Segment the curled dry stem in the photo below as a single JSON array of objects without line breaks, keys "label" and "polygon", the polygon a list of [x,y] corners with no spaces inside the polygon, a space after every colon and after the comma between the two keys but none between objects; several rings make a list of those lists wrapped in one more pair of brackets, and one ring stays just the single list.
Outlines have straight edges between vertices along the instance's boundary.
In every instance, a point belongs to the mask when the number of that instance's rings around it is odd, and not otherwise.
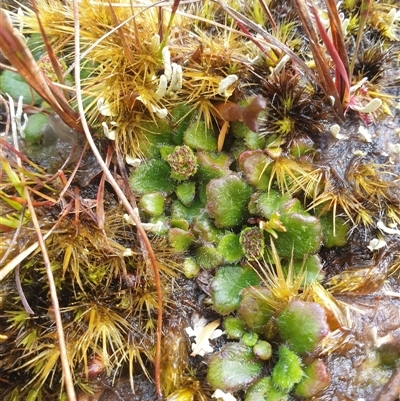
[{"label": "curled dry stem", "polygon": [[[76,67],[75,71],[76,93],[77,102],[83,130],[90,147],[104,173],[104,174],[128,213],[135,223],[139,234],[144,242],[153,267],[155,283],[157,290],[157,303],[158,307],[157,326],[157,337],[155,359],[154,363],[155,369],[155,382],[157,395],[161,400],[162,394],[160,379],[161,349],[162,325],[162,314],[163,310],[162,299],[162,293],[160,277],[156,259],[152,248],[150,242],[142,225],[139,217],[131,205],[108,168],[99,151],[96,146],[91,134],[89,128],[85,115],[82,99],[82,93],[80,79],[80,69]],[[74,16],[75,46],[75,59],[80,60],[80,21],[78,7],[78,0],[73,0]],[[76,60],[76,64],[79,64]]]}]

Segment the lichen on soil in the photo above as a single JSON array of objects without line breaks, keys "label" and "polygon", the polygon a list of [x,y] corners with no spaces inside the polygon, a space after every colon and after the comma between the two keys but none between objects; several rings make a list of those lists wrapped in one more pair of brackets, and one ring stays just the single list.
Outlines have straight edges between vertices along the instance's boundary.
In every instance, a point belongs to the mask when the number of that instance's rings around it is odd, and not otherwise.
[{"label": "lichen on soil", "polygon": [[[38,0],[31,4],[3,3],[1,11],[2,36],[0,68],[0,210],[0,398],[4,401],[74,399],[82,401],[146,400],[254,400],[393,401],[400,398],[400,165],[399,56],[400,10],[397,2],[389,0],[301,1],[175,1],[171,3]],[[63,350],[73,377],[70,388],[62,360]],[[59,309],[54,305],[48,267],[54,280]],[[91,136],[107,168],[101,166],[87,135]],[[38,242],[38,230],[45,237],[45,251]],[[73,40],[79,33],[79,58]],[[134,216],[124,204],[126,198],[134,210]],[[66,346],[60,343],[60,321]],[[76,14],[81,25],[76,32]]]}]

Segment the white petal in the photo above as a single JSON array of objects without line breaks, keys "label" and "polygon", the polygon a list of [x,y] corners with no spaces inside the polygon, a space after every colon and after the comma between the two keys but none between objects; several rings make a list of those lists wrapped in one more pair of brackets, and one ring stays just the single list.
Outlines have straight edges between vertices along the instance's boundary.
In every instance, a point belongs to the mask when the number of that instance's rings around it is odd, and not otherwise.
[{"label": "white petal", "polygon": [[369,143],[372,142],[372,136],[369,132],[369,130],[365,127],[364,126],[360,126],[358,130],[358,133],[364,141]]},{"label": "white petal", "polygon": [[212,398],[216,398],[223,401],[236,401],[236,398],[230,393],[226,393],[219,389],[217,389],[211,396]]},{"label": "white petal", "polygon": [[340,131],[340,126],[337,124],[335,124],[331,126],[330,129],[331,134],[338,140],[344,139],[348,138],[344,135],[339,133]]},{"label": "white petal", "polygon": [[352,106],[353,110],[357,111],[361,113],[367,113],[367,114],[375,112],[382,104],[382,100],[378,98],[374,98],[365,106],[361,107],[356,105]]},{"label": "white petal", "polygon": [[400,235],[400,230],[396,229],[394,229],[387,227],[380,219],[377,223],[377,228],[384,232],[388,234],[395,234]]},{"label": "white petal", "polygon": [[227,97],[231,96],[233,90],[228,88],[238,80],[238,76],[234,74],[231,74],[220,81],[219,87],[218,94],[222,96]]},{"label": "white petal", "polygon": [[167,85],[168,83],[166,75],[162,74],[160,77],[159,85],[157,90],[155,93],[158,99],[160,99],[164,97],[167,91]]},{"label": "white petal", "polygon": [[386,246],[387,244],[384,240],[375,238],[370,241],[368,246],[366,247],[371,251],[373,251],[378,250]]},{"label": "white petal", "polygon": [[168,48],[166,45],[162,50],[162,58],[164,66],[164,73],[168,80],[169,81],[171,80],[172,72],[170,57],[170,53]]}]

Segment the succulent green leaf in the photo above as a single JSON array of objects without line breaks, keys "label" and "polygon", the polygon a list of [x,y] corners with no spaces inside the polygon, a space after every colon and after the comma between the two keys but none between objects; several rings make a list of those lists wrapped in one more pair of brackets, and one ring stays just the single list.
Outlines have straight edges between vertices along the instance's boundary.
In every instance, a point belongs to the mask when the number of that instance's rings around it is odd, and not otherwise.
[{"label": "succulent green leaf", "polygon": [[190,206],[185,206],[181,201],[177,200],[172,202],[171,209],[171,218],[175,220],[185,220],[190,223],[192,223],[195,217],[199,215],[201,208],[200,203],[195,199]]},{"label": "succulent green leaf", "polygon": [[266,190],[268,189],[270,181],[270,174],[272,167],[272,162],[274,161],[261,150],[255,150],[253,151],[246,151],[241,154],[238,161],[240,170],[244,171],[246,178],[247,182],[257,188],[257,189]]},{"label": "succulent green leaf", "polygon": [[272,296],[270,291],[266,287],[258,286],[253,286],[244,289],[241,295],[241,299],[238,311],[239,315],[243,320],[249,329],[257,333],[263,333],[267,324],[269,321],[274,311],[268,302],[268,299]]},{"label": "succulent green leaf", "polygon": [[343,218],[337,217],[333,220],[333,213],[327,213],[320,217],[323,235],[323,242],[324,246],[330,248],[336,246],[344,246],[347,242],[347,238],[349,230],[349,225]]},{"label": "succulent green leaf", "polygon": [[271,190],[268,192],[264,192],[259,194],[254,200],[258,214],[268,219],[270,219],[275,213],[280,212],[283,208],[284,204],[291,199],[289,194],[283,194],[275,190]]},{"label": "succulent green leaf", "polygon": [[329,332],[329,328],[325,311],[322,306],[316,303],[297,300],[293,300],[282,312],[277,319],[277,325],[281,338],[287,342],[294,351],[301,355],[310,353],[316,348],[319,343]]},{"label": "succulent green leaf", "polygon": [[243,344],[247,345],[245,346],[253,347],[255,346],[258,340],[258,334],[254,332],[247,332],[245,333],[244,333],[241,340]]},{"label": "succulent green leaf", "polygon": [[194,150],[217,151],[217,136],[212,128],[207,128],[206,123],[200,120],[194,120],[188,127],[184,133],[183,138],[184,144]]},{"label": "succulent green leaf", "polygon": [[231,316],[229,316],[224,319],[224,329],[227,336],[232,339],[240,339],[243,335],[245,332],[245,330],[243,322],[240,318]]},{"label": "succulent green leaf", "polygon": [[315,396],[321,391],[328,386],[330,380],[330,376],[328,372],[327,368],[324,362],[320,359],[316,359],[309,365],[304,368],[304,377],[300,383],[294,388],[294,395],[306,398],[310,398]]},{"label": "succulent green leaf", "polygon": [[37,113],[30,116],[27,123],[24,133],[25,141],[32,143],[36,143],[40,141],[43,136],[43,132],[47,125],[48,119],[46,114],[42,113]]},{"label": "succulent green leaf", "polygon": [[[300,274],[304,274],[304,281],[301,285],[306,285],[310,284],[314,280],[321,281],[324,279],[325,275],[322,269],[322,264],[321,259],[317,254],[311,255],[307,257],[304,261],[297,260],[293,261],[293,271],[295,276],[298,276]],[[288,272],[288,266],[284,267],[284,272]]]},{"label": "succulent green leaf", "polygon": [[214,268],[222,264],[223,260],[221,256],[217,250],[213,245],[205,245],[197,248],[196,253],[196,261],[199,266],[204,269],[209,269]]},{"label": "succulent green leaf", "polygon": [[238,266],[224,266],[219,268],[211,284],[211,290],[214,308],[219,314],[226,315],[234,311],[239,305],[241,292],[247,287],[257,285],[259,284],[259,280],[257,274],[250,268]]},{"label": "succulent green leaf", "polygon": [[174,187],[174,182],[170,175],[170,168],[168,164],[161,160],[151,160],[141,164],[134,170],[129,179],[132,190],[139,194],[143,194],[153,192],[164,192],[169,193],[173,191]]},{"label": "succulent green leaf", "polygon": [[294,385],[300,382],[304,374],[300,357],[295,353],[286,347],[281,345],[278,352],[279,358],[272,372],[272,379],[276,386],[284,390],[290,391]]},{"label": "succulent green leaf", "polygon": [[41,97],[37,94],[21,76],[17,73],[6,70],[1,73],[0,78],[0,92],[4,93],[8,93],[14,100],[14,101],[18,101],[19,97],[23,95],[24,104],[30,104],[39,105],[42,101]]},{"label": "succulent green leaf", "polygon": [[179,228],[170,228],[169,232],[168,233],[168,239],[170,244],[175,250],[179,252],[183,252],[187,250],[192,244],[194,240],[194,236],[191,232],[183,230]]},{"label": "succulent green leaf", "polygon": [[196,216],[193,223],[193,231],[197,238],[204,242],[214,243],[218,243],[225,233],[223,229],[217,228],[213,222],[205,211],[203,211]]},{"label": "succulent green leaf", "polygon": [[145,194],[141,197],[140,201],[140,205],[143,209],[147,213],[152,216],[158,216],[162,214],[164,209],[164,198],[162,194],[158,192],[155,192],[151,193]]},{"label": "succulent green leaf", "polygon": [[207,375],[207,380],[213,389],[221,389],[222,391],[232,393],[245,388],[257,380],[261,373],[262,369],[262,364],[254,358],[253,352],[251,348],[239,343],[228,343],[218,352],[213,355],[209,363],[209,367]]},{"label": "succulent green leaf", "polygon": [[266,341],[262,340],[256,343],[253,348],[253,352],[256,357],[262,360],[269,360],[272,356],[272,347],[270,343]]},{"label": "succulent green leaf", "polygon": [[195,184],[194,182],[184,182],[180,184],[179,184],[176,189],[176,194],[179,200],[187,207],[189,207],[193,201],[195,196],[196,189]]},{"label": "succulent green leaf", "polygon": [[295,213],[288,215],[282,215],[280,220],[287,231],[278,233],[278,237],[275,241],[275,245],[278,253],[280,256],[290,258],[292,257],[300,259],[307,255],[317,253],[322,245],[322,229],[319,219],[313,216],[304,214]]},{"label": "succulent green leaf", "polygon": [[239,237],[233,233],[229,233],[221,238],[217,248],[224,260],[228,263],[235,263],[240,261],[243,256],[243,252],[242,247],[239,241]]},{"label": "succulent green leaf", "polygon": [[274,384],[271,377],[269,376],[260,379],[249,387],[246,392],[245,401],[285,401],[289,400],[289,396],[287,391],[277,388]]},{"label": "succulent green leaf", "polygon": [[206,192],[207,194],[207,203],[206,207],[210,215],[214,220],[217,227],[229,228],[234,227],[243,222],[246,216],[246,207],[251,195],[251,187],[244,181],[235,175],[232,174],[226,177],[211,180],[207,186]]}]

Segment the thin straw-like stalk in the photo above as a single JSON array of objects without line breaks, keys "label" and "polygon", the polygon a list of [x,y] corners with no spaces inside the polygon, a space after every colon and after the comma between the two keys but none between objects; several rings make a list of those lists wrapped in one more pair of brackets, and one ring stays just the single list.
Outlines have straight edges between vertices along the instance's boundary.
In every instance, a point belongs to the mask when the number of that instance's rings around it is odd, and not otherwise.
[{"label": "thin straw-like stalk", "polygon": [[[39,222],[30,195],[24,176],[21,172],[20,179],[22,185],[34,228],[36,233],[47,275],[50,292],[56,325],[57,336],[65,386],[69,401],[77,401],[71,371],[68,359],[66,344],[64,336],[63,324],[60,311],[56,287],[50,261],[45,242],[45,238],[42,234]],[[15,121],[15,113],[13,101],[10,106],[10,110],[12,123],[12,131],[14,146],[18,151],[18,146],[17,131]],[[22,168],[21,160],[17,158],[18,167]]]},{"label": "thin straw-like stalk", "polygon": [[[130,216],[135,223],[139,234],[144,242],[153,267],[155,283],[157,290],[157,303],[158,307],[157,324],[157,337],[155,359],[154,363],[155,371],[155,383],[157,396],[161,401],[162,397],[162,392],[160,378],[161,356],[162,324],[162,317],[163,309],[161,284],[159,272],[156,259],[152,248],[150,242],[138,216],[134,210],[105,163],[91,135],[85,115],[82,99],[82,93],[80,79],[80,69],[75,68],[76,94],[79,112],[84,133],[96,159],[101,167],[107,179]],[[78,6],[78,0],[73,0],[74,16],[75,44],[75,56],[76,60],[80,60],[80,23]]]}]

